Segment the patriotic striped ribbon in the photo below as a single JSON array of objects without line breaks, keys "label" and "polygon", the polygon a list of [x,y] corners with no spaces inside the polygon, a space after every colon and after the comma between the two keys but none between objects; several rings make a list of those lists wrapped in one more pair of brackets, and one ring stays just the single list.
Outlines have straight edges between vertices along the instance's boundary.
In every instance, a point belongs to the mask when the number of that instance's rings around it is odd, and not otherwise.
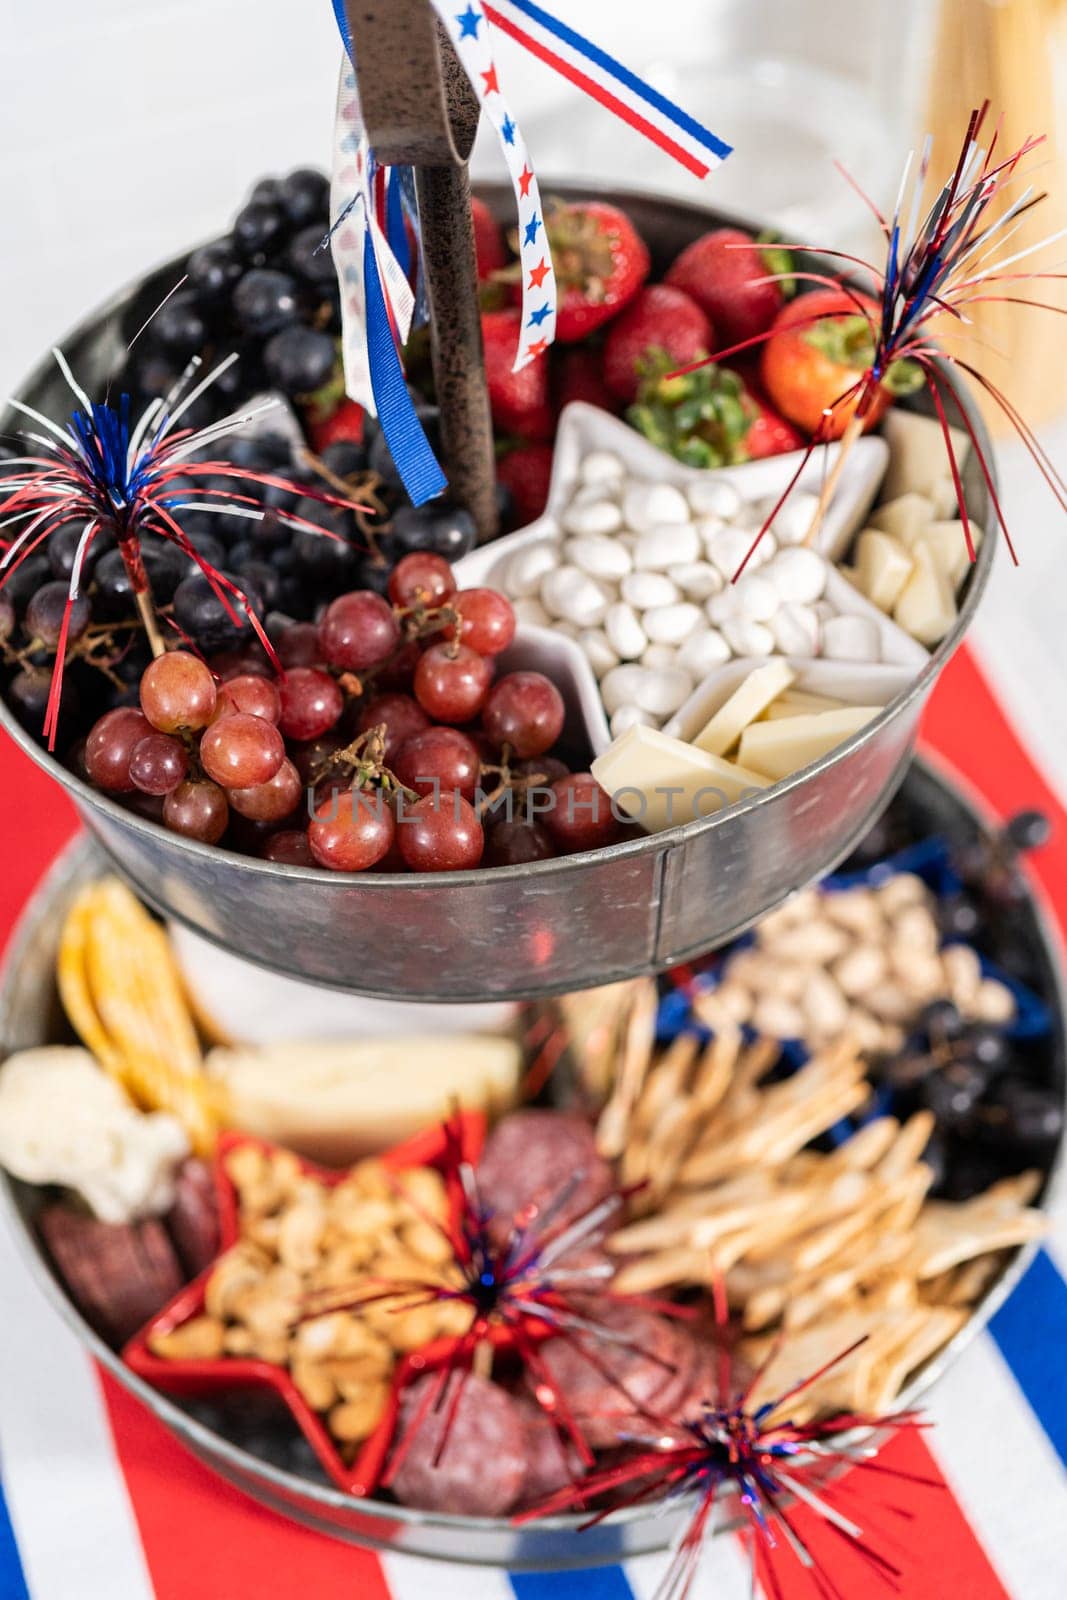
[{"label": "patriotic striped ribbon", "polygon": [[485,13],[496,27],[640,133],[702,180],[731,153],[731,147],[662,93],[652,87],[599,46],[531,0],[491,0],[485,6]]},{"label": "patriotic striped ribbon", "polygon": [[430,0],[455,49],[485,115],[494,128],[513,188],[518,218],[518,240],[522,277],[522,327],[514,365],[516,372],[543,353],[554,340],[556,321],[556,281],[547,238],[538,184],[523,136],[502,93],[492,47],[487,12],[479,0],[466,0],[465,10],[457,10],[456,0]]}]

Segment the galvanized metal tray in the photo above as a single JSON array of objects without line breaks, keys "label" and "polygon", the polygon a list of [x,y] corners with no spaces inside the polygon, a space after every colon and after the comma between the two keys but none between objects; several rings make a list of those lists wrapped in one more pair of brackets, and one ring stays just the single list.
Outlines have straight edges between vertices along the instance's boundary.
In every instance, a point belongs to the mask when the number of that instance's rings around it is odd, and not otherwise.
[{"label": "galvanized metal tray", "polygon": [[[351,1543],[461,1562],[545,1570],[605,1564],[667,1546],[685,1517],[684,1504],[665,1513],[651,1507],[617,1513],[596,1527],[579,1533],[579,1517],[557,1516],[517,1529],[507,1521],[428,1514],[376,1500],[354,1500],[329,1485],[310,1462],[296,1469],[287,1431],[250,1413],[246,1396],[230,1414],[212,1414],[155,1392],[92,1332],[68,1298],[41,1247],[33,1222],[44,1191],[0,1176],[0,1202],[34,1276],[47,1298],[105,1369],[141,1401],[175,1437],[215,1471],[265,1505],[309,1527]],[[0,1053],[68,1037],[55,991],[54,958],[63,911],[79,885],[109,866],[102,854],[83,840],[70,847],[57,863],[28,908],[7,959],[0,989]],[[1047,1065],[1060,1094],[1067,1085],[1067,1036],[1058,950],[1038,903],[1032,897],[1022,913],[1020,937],[1040,976],[1036,986],[1055,1017]],[[902,1399],[908,1407],[940,1379],[1008,1295],[1032,1258],[1033,1247],[1016,1251],[960,1333],[917,1374]],[[974,805],[924,763],[916,763],[906,781],[909,798],[929,821],[930,832],[975,833],[978,824]],[[1050,1175],[1040,1202],[1047,1205],[1056,1169]]]}]

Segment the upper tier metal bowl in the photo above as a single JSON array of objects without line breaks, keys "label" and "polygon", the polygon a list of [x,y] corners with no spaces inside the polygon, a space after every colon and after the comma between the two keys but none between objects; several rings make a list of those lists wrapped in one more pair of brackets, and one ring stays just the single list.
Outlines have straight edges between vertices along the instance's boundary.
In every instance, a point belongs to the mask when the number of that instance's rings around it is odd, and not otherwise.
[{"label": "upper tier metal bowl", "polygon": [[[158,909],[251,961],[322,984],[386,998],[437,1001],[519,998],[573,990],[668,967],[725,941],[846,856],[895,791],[910,760],[921,711],[942,668],[971,622],[988,577],[996,541],[987,537],[965,583],[956,624],[912,682],[862,731],[802,773],[723,813],[598,851],[517,867],[444,874],[340,874],[273,864],[193,842],[137,817],[80,781],[43,750],[0,702],[0,722],[28,754],[67,788],[86,824],[137,891]],[[62,347],[83,385],[98,393],[123,356],[122,332],[134,302],[152,308],[182,274],[181,257],[125,291],[74,329]],[[706,228],[731,220],[702,208],[648,196],[600,194],[625,206],[650,244],[656,273]],[[64,416],[70,397],[49,359],[22,386],[18,397],[49,415]],[[988,492],[973,455],[963,476],[969,514],[987,527]],[[581,191],[554,184],[553,191],[575,198]],[[19,424],[11,412],[0,423],[8,431]],[[984,439],[981,420],[971,408],[972,423]],[[500,204],[503,191],[489,189],[488,199]]]}]

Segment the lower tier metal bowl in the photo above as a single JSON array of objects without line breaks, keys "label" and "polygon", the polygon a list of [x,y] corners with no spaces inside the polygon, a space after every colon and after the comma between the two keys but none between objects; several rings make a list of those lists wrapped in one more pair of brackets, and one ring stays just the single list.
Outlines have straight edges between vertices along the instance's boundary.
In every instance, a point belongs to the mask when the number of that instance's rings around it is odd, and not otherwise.
[{"label": "lower tier metal bowl", "polygon": [[[83,818],[119,870],[151,905],[252,962],[314,982],[387,999],[462,1001],[532,997],[573,990],[664,968],[724,942],[845,857],[898,787],[912,753],[919,717],[936,680],[973,618],[995,554],[986,485],[973,455],[963,476],[970,517],[991,530],[965,583],[956,624],[909,686],[858,734],[802,773],[723,813],[603,850],[517,867],[444,874],[338,874],[274,864],[198,844],[134,815],[81,781],[43,750],[0,701],[0,725],[70,793]],[[100,392],[123,356],[122,329],[138,325],[184,273],[185,257],[169,263],[87,318],[62,344],[70,365],[91,394]],[[662,272],[681,247],[709,228],[732,220],[694,205],[628,193],[596,195],[625,206],[651,245],[655,272]],[[58,419],[69,412],[69,394],[50,359],[19,390],[19,399]],[[554,183],[552,190],[572,199],[581,191]],[[488,199],[500,205],[502,191],[488,189]],[[984,439],[980,417],[972,411],[972,423]],[[18,426],[10,413],[0,428]]]},{"label": "lower tier metal bowl", "polygon": [[[652,1507],[618,1513],[596,1527],[579,1532],[579,1517],[557,1516],[518,1529],[506,1521],[428,1514],[375,1500],[356,1500],[331,1487],[301,1452],[299,1434],[282,1419],[249,1410],[249,1396],[241,1397],[230,1412],[183,1404],[156,1392],[131,1372],[85,1323],[56,1277],[35,1231],[35,1216],[47,1192],[0,1176],[0,1203],[36,1279],[53,1306],[108,1372],[136,1396],[179,1441],[212,1469],[262,1503],[308,1527],[350,1543],[466,1563],[546,1570],[607,1564],[667,1546],[686,1515],[684,1505],[666,1515]],[[55,990],[54,959],[63,912],[80,885],[109,866],[100,853],[82,840],[62,856],[26,912],[6,964],[0,995],[0,1053],[68,1037]],[[1053,1033],[1034,1047],[1047,1052],[1041,1067],[1062,1094],[1067,1077],[1064,1007],[1055,946],[1037,904],[1031,899],[1019,909],[1019,944],[1033,970],[1028,980],[1053,1014]],[[940,1377],[1005,1299],[1026,1268],[1034,1249],[1016,1250],[963,1329],[913,1380],[901,1402],[907,1408]],[[945,831],[964,839],[978,830],[974,810],[949,784],[918,762],[906,779],[906,797],[932,832]],[[1048,1204],[1052,1172],[1040,1203]]]}]

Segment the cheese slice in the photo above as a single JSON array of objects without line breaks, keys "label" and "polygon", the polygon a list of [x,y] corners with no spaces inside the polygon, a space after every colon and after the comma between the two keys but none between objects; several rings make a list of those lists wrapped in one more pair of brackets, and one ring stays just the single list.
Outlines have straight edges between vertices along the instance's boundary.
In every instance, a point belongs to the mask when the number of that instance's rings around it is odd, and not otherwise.
[{"label": "cheese slice", "polygon": [[[972,564],[968,553],[965,533],[962,520],[935,521],[920,535],[916,542],[927,546],[954,593],[962,583]],[[984,535],[982,528],[972,521],[970,525],[971,538],[976,555],[980,548]]]},{"label": "cheese slice", "polygon": [[612,797],[616,807],[654,833],[720,810],[769,786],[766,778],[649,727],[637,725],[628,730],[592,763],[592,773],[604,790]]},{"label": "cheese slice", "polygon": [[[890,450],[890,459],[882,489],[885,499],[890,500],[911,492],[917,492],[935,499],[949,470],[945,440],[939,420],[894,406],[883,420],[882,431]],[[970,449],[970,441],[965,429],[954,427],[949,430],[956,461],[962,467]]]},{"label": "cheese slice", "polygon": [[911,492],[881,503],[868,516],[868,525],[888,533],[907,546],[935,520],[934,506],[930,499],[919,493]]},{"label": "cheese slice", "polygon": [[448,1115],[455,1104],[497,1115],[517,1100],[522,1062],[520,1048],[513,1039],[488,1035],[458,1034],[450,1036],[410,1036],[337,1042],[309,1041],[210,1051],[205,1070],[223,1091],[228,1124],[328,1165],[341,1166],[399,1142]]},{"label": "cheese slice", "polygon": [[739,756],[743,764],[777,782],[809,765],[849,738],[879,713],[880,706],[848,706],[837,710],[751,724],[742,735]]},{"label": "cheese slice", "polygon": [[913,548],[914,564],[913,571],[894,608],[893,617],[896,622],[921,643],[931,650],[947,634],[956,619],[957,611],[953,590],[927,542],[919,541]]},{"label": "cheese slice", "polygon": [[745,727],[759,717],[775,699],[795,681],[795,675],[781,658],[776,658],[753,670],[710,719],[692,741],[696,747],[710,754],[724,757],[737,743]]},{"label": "cheese slice", "polygon": [[789,689],[781,694],[765,711],[761,720],[778,720],[805,714],[835,710],[840,708],[847,703],[839,699],[796,689]]},{"label": "cheese slice", "polygon": [[856,555],[855,580],[860,591],[883,612],[890,613],[911,572],[913,563],[908,550],[902,542],[879,528],[869,528],[861,533],[857,542]]}]

